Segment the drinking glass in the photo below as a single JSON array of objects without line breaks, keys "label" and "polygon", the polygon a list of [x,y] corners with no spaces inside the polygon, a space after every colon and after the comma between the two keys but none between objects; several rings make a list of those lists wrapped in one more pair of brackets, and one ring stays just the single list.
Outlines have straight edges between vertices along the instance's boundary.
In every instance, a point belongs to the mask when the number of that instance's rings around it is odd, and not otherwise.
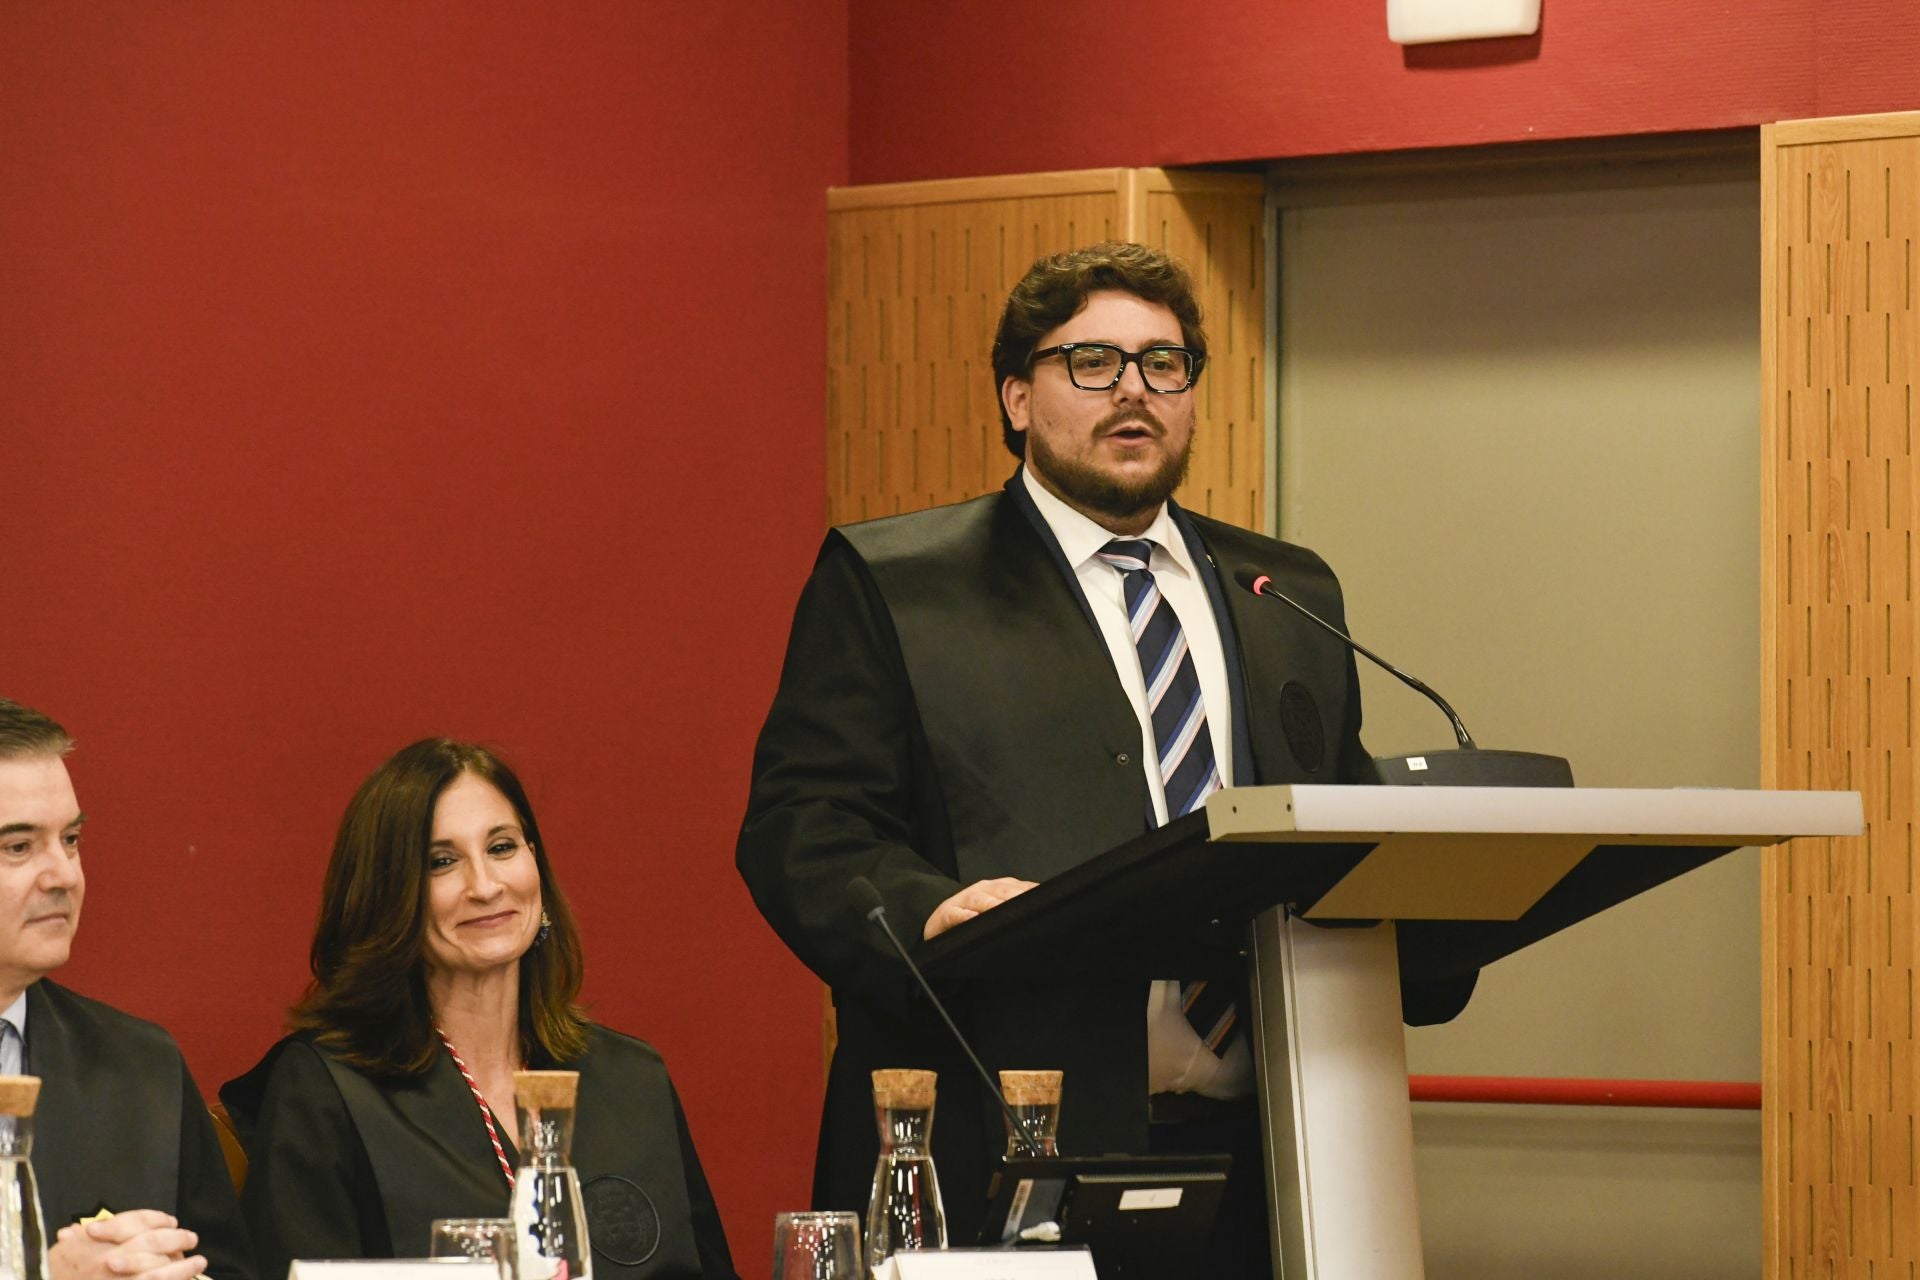
[{"label": "drinking glass", "polygon": [[851,1212],[795,1212],[777,1214],[775,1224],[773,1280],[862,1280],[858,1216]]},{"label": "drinking glass", "polygon": [[429,1256],[435,1259],[468,1259],[493,1263],[502,1280],[515,1280],[515,1260],[513,1248],[513,1224],[510,1218],[450,1218],[434,1220],[431,1225]]}]

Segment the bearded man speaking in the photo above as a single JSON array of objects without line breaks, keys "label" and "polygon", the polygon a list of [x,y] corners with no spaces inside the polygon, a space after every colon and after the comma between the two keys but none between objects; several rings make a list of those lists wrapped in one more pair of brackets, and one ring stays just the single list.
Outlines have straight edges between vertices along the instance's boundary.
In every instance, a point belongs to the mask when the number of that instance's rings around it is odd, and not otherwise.
[{"label": "bearded man speaking", "polygon": [[[1111,242],[1040,259],[1011,292],[993,342],[992,363],[1007,448],[1022,463],[1001,492],[963,503],[830,531],[799,602],[779,688],[760,737],[736,862],[763,914],[792,950],[832,987],[839,1027],[815,1172],[815,1207],[864,1211],[876,1157],[869,1070],[913,1066],[941,1071],[946,1086],[933,1143],[954,1243],[973,1242],[988,1178],[1004,1142],[999,1114],[875,927],[851,881],[871,881],[897,930],[929,939],[1096,855],[1200,806],[1214,788],[1237,784],[1373,781],[1351,654],[1287,612],[1224,586],[1249,567],[1336,625],[1344,618],[1337,580],[1312,552],[1186,512],[1170,499],[1187,470],[1208,346],[1190,276],[1163,252]],[[1066,1076],[1058,1146],[1064,1153],[1228,1151],[1235,1171],[1202,1275],[1270,1276],[1253,1063],[1239,1013],[1245,974],[1225,971],[1145,980],[1033,978],[1001,991],[968,991],[955,1014],[990,1068],[1063,1067]]]}]

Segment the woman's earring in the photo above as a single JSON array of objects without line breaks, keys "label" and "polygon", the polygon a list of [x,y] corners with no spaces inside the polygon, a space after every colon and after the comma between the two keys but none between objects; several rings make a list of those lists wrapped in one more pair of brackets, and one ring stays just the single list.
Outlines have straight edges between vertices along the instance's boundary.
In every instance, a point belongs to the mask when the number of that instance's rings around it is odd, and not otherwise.
[{"label": "woman's earring", "polygon": [[547,940],[552,931],[552,924],[551,919],[547,912],[543,910],[541,914],[539,927],[536,936],[535,945],[539,945]]}]

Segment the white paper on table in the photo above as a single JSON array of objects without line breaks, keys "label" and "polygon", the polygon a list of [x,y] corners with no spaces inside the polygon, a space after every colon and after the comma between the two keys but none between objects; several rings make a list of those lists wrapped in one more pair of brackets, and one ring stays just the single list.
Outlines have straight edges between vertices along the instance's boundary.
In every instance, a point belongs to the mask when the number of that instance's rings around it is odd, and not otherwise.
[{"label": "white paper on table", "polygon": [[1046,1250],[964,1249],[911,1251],[894,1254],[876,1273],[876,1280],[1098,1280],[1089,1250],[1083,1247]]},{"label": "white paper on table", "polygon": [[384,1259],[294,1260],[289,1267],[288,1280],[498,1280],[499,1269],[492,1261],[462,1257],[441,1259]]}]

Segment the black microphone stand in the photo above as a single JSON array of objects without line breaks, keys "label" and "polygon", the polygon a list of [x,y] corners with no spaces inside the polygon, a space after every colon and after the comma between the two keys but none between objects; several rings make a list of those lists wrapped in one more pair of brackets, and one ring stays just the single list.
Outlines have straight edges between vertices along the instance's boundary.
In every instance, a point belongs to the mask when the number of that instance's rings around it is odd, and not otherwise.
[{"label": "black microphone stand", "polygon": [[892,929],[877,890],[864,876],[853,881],[854,892],[875,902],[865,915],[867,919],[879,924],[896,952],[907,966],[920,988],[928,997],[950,1032],[965,1053],[1008,1122],[1016,1141],[1030,1157],[1043,1157],[1045,1153],[1042,1145],[1027,1124],[1020,1119],[1006,1102],[1003,1094],[912,959],[909,953]]}]

